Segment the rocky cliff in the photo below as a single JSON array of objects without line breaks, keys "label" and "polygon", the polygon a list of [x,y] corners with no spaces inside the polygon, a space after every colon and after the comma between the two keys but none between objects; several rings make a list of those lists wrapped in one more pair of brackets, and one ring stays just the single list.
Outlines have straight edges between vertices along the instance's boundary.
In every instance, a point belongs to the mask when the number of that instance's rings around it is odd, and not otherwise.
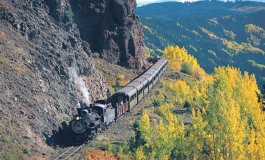
[{"label": "rocky cliff", "polygon": [[106,94],[107,86],[103,77],[95,68],[93,61],[91,57],[92,51],[101,53],[101,57],[111,62],[133,68],[140,68],[144,66],[144,52],[143,35],[139,19],[132,13],[135,6],[135,1],[101,1],[77,0],[73,1],[63,0],[27,0],[23,1],[17,0],[1,0],[0,3],[0,159],[22,159],[26,157],[30,157],[34,159],[44,158],[48,158],[53,150],[45,143],[45,139],[60,127],[61,122],[68,121],[76,110],[76,105],[80,99],[89,101],[105,98]]},{"label": "rocky cliff", "polygon": [[117,64],[131,68],[141,68],[145,66],[145,54],[144,37],[142,25],[140,24],[139,17],[134,14],[134,9],[136,6],[136,0],[96,0],[72,0],[71,3],[72,9],[74,16],[74,20],[80,30],[81,37],[91,45],[92,52],[97,52],[101,54],[101,57],[111,63]]}]

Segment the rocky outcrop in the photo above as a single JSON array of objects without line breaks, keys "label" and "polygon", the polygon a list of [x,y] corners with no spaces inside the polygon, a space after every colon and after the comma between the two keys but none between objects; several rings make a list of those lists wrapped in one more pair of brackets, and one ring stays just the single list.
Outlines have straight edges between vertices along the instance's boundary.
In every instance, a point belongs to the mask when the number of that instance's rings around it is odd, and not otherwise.
[{"label": "rocky outcrop", "polygon": [[80,30],[81,37],[91,45],[92,52],[97,52],[101,54],[101,57],[111,63],[120,65],[131,68],[143,68],[145,65],[145,50],[143,29],[141,23],[140,25],[139,17],[134,14],[134,9],[136,6],[136,0],[123,1],[125,0],[85,0],[76,0],[71,2],[71,4],[74,15],[74,20]]}]

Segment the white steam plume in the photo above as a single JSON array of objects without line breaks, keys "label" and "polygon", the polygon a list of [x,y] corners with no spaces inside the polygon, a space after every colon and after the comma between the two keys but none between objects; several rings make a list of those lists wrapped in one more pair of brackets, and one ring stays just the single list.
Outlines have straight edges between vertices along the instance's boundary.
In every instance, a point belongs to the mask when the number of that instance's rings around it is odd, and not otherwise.
[{"label": "white steam plume", "polygon": [[90,103],[89,93],[88,91],[87,87],[86,87],[84,82],[78,75],[75,68],[71,67],[68,68],[71,80],[72,80],[77,88],[82,94],[82,99],[88,106]]}]

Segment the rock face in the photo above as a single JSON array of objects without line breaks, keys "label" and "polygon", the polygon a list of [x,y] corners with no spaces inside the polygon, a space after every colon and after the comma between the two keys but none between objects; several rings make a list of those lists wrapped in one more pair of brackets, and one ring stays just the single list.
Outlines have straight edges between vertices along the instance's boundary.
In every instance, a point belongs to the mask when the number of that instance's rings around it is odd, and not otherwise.
[{"label": "rock face", "polygon": [[23,155],[29,156],[33,159],[45,158],[49,158],[52,149],[46,145],[45,139],[51,135],[53,130],[57,130],[63,121],[69,121],[76,109],[76,104],[82,97],[82,93],[75,84],[73,79],[69,72],[69,68],[74,68],[79,78],[85,82],[85,87],[87,87],[90,94],[90,100],[101,99],[106,97],[107,86],[103,77],[95,68],[91,57],[92,51],[101,53],[101,57],[112,63],[116,63],[131,68],[142,68],[145,64],[143,33],[142,27],[139,22],[139,18],[134,15],[133,10],[136,7],[135,0],[124,1],[120,0],[72,0],[71,3],[67,0],[0,0],[0,107],[0,159],[21,159]]},{"label": "rock face", "polygon": [[71,2],[71,4],[77,26],[80,30],[81,37],[91,45],[92,52],[97,52],[101,54],[101,57],[111,63],[120,65],[131,68],[143,68],[145,65],[145,50],[143,29],[141,23],[140,25],[139,17],[134,15],[134,9],[136,6],[136,0],[96,0],[76,0]]}]

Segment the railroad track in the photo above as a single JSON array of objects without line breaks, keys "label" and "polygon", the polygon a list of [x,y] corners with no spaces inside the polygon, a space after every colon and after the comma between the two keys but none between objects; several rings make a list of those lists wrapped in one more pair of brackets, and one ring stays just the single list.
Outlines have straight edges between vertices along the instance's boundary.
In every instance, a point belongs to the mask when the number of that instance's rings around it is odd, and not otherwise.
[{"label": "railroad track", "polygon": [[63,152],[52,160],[74,160],[77,156],[79,154],[77,154],[82,148],[83,146],[84,148],[84,143],[83,145],[77,146],[73,146],[69,147],[62,151]]}]

